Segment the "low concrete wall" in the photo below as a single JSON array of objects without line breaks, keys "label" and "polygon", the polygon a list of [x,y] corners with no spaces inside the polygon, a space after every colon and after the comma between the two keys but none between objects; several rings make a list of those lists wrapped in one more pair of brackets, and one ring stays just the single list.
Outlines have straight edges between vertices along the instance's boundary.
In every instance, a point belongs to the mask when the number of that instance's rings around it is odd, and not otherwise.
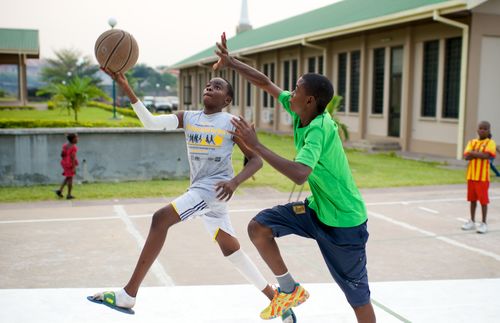
[{"label": "low concrete wall", "polygon": [[77,170],[76,181],[116,181],[185,178],[189,177],[189,167],[183,130],[168,131],[151,131],[141,128],[80,128],[46,129],[38,128],[36,129],[0,129],[0,186],[60,183],[63,179],[60,163],[61,146],[68,141],[65,134],[75,132],[79,134],[79,141],[77,145],[79,149],[77,156],[80,164]]}]

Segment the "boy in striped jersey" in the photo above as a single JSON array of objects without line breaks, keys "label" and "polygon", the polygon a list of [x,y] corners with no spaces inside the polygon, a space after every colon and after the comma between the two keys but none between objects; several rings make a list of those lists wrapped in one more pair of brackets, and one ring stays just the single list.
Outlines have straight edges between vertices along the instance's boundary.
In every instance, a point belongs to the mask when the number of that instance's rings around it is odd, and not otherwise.
[{"label": "boy in striped jersey", "polygon": [[[480,121],[477,131],[479,138],[475,139],[469,141],[464,152],[464,158],[469,161],[467,171],[467,199],[470,203],[470,211],[471,219],[461,226],[463,230],[471,230],[475,229],[479,233],[487,233],[487,227],[486,221],[487,217],[487,206],[489,202],[489,198],[488,193],[490,177],[490,167],[489,162],[490,158],[495,157],[496,151],[496,144],[490,137],[490,123],[486,121]],[[475,213],[478,200],[480,202],[482,211],[482,222],[477,225],[475,223]]]}]

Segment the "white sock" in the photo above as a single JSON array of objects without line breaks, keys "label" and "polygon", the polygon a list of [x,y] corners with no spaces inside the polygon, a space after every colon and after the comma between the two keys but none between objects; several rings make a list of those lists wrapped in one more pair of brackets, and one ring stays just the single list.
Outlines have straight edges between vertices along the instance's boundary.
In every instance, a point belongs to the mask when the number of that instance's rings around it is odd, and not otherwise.
[{"label": "white sock", "polygon": [[244,277],[261,291],[267,287],[268,283],[252,261],[245,252],[240,249],[232,254],[226,257],[238,270]]},{"label": "white sock", "polygon": [[[126,292],[122,287],[122,289],[115,291],[115,306],[116,306],[124,308],[132,308],[135,304],[135,297],[132,297],[126,293]],[[103,292],[93,295],[94,299],[103,300],[104,300],[104,292]]]}]

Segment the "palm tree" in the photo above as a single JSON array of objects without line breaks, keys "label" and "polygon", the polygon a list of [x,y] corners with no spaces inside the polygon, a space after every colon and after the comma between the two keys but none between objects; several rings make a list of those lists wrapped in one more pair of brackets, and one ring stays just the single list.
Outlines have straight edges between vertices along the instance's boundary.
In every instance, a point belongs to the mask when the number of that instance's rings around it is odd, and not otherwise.
[{"label": "palm tree", "polygon": [[60,83],[72,77],[77,76],[81,78],[87,77],[91,78],[94,85],[99,85],[102,79],[98,76],[99,66],[93,63],[90,57],[82,55],[78,50],[70,49],[63,49],[56,52],[55,53],[56,58],[52,59],[47,59],[47,64],[41,69],[41,80],[47,83]]},{"label": "palm tree", "polygon": [[67,83],[54,83],[37,92],[37,95],[48,93],[53,95],[53,101],[58,102],[65,101],[67,108],[73,110],[75,117],[75,121],[78,122],[78,113],[83,106],[90,100],[96,98],[104,98],[110,100],[106,93],[99,88],[92,84],[92,79],[88,77],[81,78],[76,76]]},{"label": "palm tree", "polygon": [[339,109],[342,102],[343,98],[342,96],[335,95],[332,99],[328,104],[326,108],[326,109],[338,126],[339,135],[340,137],[343,141],[348,140],[349,140],[349,133],[347,125],[341,122],[337,115],[337,113]]}]

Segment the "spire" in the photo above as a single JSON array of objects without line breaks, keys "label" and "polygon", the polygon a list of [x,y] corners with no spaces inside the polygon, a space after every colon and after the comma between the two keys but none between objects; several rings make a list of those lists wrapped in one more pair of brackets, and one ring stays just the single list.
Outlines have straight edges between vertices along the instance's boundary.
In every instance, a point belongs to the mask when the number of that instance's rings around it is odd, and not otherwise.
[{"label": "spire", "polygon": [[252,29],[248,16],[248,7],[247,2],[246,0],[242,0],[241,14],[239,23],[237,27],[236,28],[236,33],[238,34]]}]

